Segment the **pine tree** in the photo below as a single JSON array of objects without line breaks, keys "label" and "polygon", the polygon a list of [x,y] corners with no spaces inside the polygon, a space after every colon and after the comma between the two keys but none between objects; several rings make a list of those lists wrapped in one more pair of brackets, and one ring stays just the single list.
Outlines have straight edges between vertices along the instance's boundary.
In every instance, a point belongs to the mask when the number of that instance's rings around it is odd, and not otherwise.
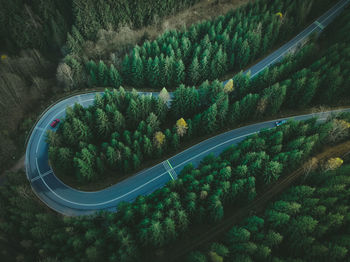
[{"label": "pine tree", "polygon": [[81,47],[76,39],[74,39],[74,37],[69,33],[67,33],[67,47],[69,51],[69,53],[76,54],[80,53]]},{"label": "pine tree", "polygon": [[131,84],[134,86],[138,87],[142,87],[143,85],[144,75],[144,71],[143,64],[138,51],[138,45],[137,48],[134,48],[131,58]]},{"label": "pine tree", "polygon": [[147,63],[145,69],[145,77],[146,83],[150,86],[152,86],[153,73],[152,69],[153,70],[152,66],[153,64],[153,60],[150,56],[147,61]]},{"label": "pine tree", "polygon": [[138,156],[136,155],[138,154],[133,154],[132,163],[133,161],[133,167],[135,170],[139,168],[141,164],[141,163]]},{"label": "pine tree", "polygon": [[192,85],[197,85],[199,81],[200,77],[200,69],[198,59],[196,55],[193,59],[191,64],[188,70],[188,83]]},{"label": "pine tree", "polygon": [[172,149],[177,150],[179,147],[180,140],[179,142],[179,137],[175,132],[172,136],[172,138],[171,145]]},{"label": "pine tree", "polygon": [[119,156],[117,152],[113,147],[109,146],[108,147],[106,151],[106,155],[108,164],[112,169],[116,169],[118,162],[119,158],[120,160],[120,154]]},{"label": "pine tree", "polygon": [[107,67],[101,59],[98,65],[98,82],[100,86],[108,86],[109,82],[109,78],[108,71]]},{"label": "pine tree", "polygon": [[269,115],[273,115],[277,113],[279,110],[284,101],[286,94],[286,86],[281,86],[277,83],[271,87],[264,90],[264,96],[267,100],[268,101],[268,105],[265,111],[265,113]]},{"label": "pine tree", "polygon": [[152,151],[153,153],[152,147],[153,149],[152,144],[149,138],[145,136],[144,135],[143,151],[146,157],[149,158],[152,156]]},{"label": "pine tree", "polygon": [[160,75],[159,77],[160,71],[160,61],[157,55],[153,61],[152,66],[152,73],[150,81],[152,87],[160,87]]},{"label": "pine tree", "polygon": [[75,137],[74,141],[71,141],[73,145],[80,141],[87,142],[89,139],[91,135],[91,131],[89,130],[88,126],[79,119],[77,118],[73,118],[72,124],[71,127],[72,128],[70,132],[72,132],[74,139]]},{"label": "pine tree", "polygon": [[239,52],[238,53],[238,58],[237,56],[238,62],[238,64],[241,69],[245,69],[244,68],[248,63],[250,60],[250,49],[249,44],[247,40],[244,40],[241,46],[241,48]]},{"label": "pine tree", "polygon": [[73,25],[72,28],[72,34],[76,42],[79,46],[82,46],[84,42],[84,38],[83,37],[77,28]]},{"label": "pine tree", "polygon": [[241,116],[240,111],[240,105],[239,101],[234,102],[236,103],[231,104],[229,109],[228,116],[228,120],[231,126],[234,126],[239,124],[241,118],[239,117]]},{"label": "pine tree", "polygon": [[175,63],[175,67],[174,82],[175,87],[177,87],[181,84],[184,83],[185,77],[185,68],[184,64],[181,59]]},{"label": "pine tree", "polygon": [[220,92],[217,96],[216,100],[217,110],[217,122],[221,128],[222,127],[226,124],[226,117],[228,113],[229,105],[229,100],[227,94]]},{"label": "pine tree", "polygon": [[126,84],[130,83],[131,79],[131,64],[130,59],[128,55],[125,55],[124,59],[122,63],[122,67],[121,71],[123,82]]},{"label": "pine tree", "polygon": [[227,56],[225,52],[223,52],[221,46],[218,51],[212,61],[211,66],[211,79],[213,79],[221,77],[227,70]]},{"label": "pine tree", "polygon": [[62,170],[69,171],[72,167],[72,161],[73,155],[72,150],[66,147],[62,147],[58,149],[57,155],[59,166]]},{"label": "pine tree", "polygon": [[112,121],[114,129],[115,130],[118,132],[122,132],[122,131],[125,127],[125,121],[124,117],[118,110],[114,110],[113,113],[113,121]]},{"label": "pine tree", "polygon": [[119,88],[121,86],[122,82],[121,76],[120,75],[117,69],[116,70],[113,64],[110,66],[109,75],[110,82],[112,86],[112,87],[117,88]]},{"label": "pine tree", "polygon": [[139,121],[140,119],[140,114],[138,106],[135,100],[133,99],[131,99],[126,114],[128,122],[128,125],[132,126],[130,127],[135,127]]},{"label": "pine tree", "polygon": [[217,114],[217,106],[215,103],[203,114],[202,121],[202,126],[204,127],[203,130],[205,134],[211,134],[216,130],[217,126],[216,120]]},{"label": "pine tree", "polygon": [[209,78],[210,77],[209,64],[209,57],[207,56],[203,56],[205,57],[202,57],[200,65],[200,73],[201,71],[200,77],[201,81],[205,81],[204,80]]}]

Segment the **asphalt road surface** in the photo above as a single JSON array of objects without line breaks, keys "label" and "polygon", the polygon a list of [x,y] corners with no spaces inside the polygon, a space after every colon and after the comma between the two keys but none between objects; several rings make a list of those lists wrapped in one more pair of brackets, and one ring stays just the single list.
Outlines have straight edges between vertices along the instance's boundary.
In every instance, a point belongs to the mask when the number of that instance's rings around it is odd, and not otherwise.
[{"label": "asphalt road surface", "polygon": [[[108,210],[115,211],[118,204],[123,201],[131,202],[139,195],[147,195],[162,187],[171,179],[175,179],[185,165],[192,162],[196,167],[204,157],[211,153],[218,155],[226,148],[231,145],[239,142],[262,129],[274,127],[275,121],[264,122],[232,130],[211,138],[192,147],[151,168],[142,171],[108,188],[94,192],[85,192],[74,189],[66,185],[56,177],[48,162],[48,147],[45,136],[47,130],[51,128],[49,124],[56,118],[64,118],[66,107],[79,103],[86,107],[92,104],[96,93],[87,93],[68,98],[50,107],[40,118],[32,132],[27,145],[25,164],[27,177],[31,184],[33,190],[36,194],[47,206],[60,213],[73,216],[91,214],[98,210]],[[248,70],[253,77],[267,67],[281,60],[282,57],[307,39],[308,36],[314,32],[320,32],[325,27],[343,10],[350,0],[341,0],[337,4],[289,42]],[[292,117],[296,120],[304,120],[316,115],[314,114]],[[148,93],[147,95],[156,95],[159,93]],[[350,111],[349,108],[341,111]]]}]

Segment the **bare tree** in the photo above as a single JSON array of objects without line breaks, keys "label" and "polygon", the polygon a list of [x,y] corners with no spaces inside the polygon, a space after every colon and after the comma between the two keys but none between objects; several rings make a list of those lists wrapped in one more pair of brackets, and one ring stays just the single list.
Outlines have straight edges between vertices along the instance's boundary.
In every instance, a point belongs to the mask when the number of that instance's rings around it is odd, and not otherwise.
[{"label": "bare tree", "polygon": [[74,82],[73,78],[73,74],[71,69],[70,66],[65,63],[60,63],[57,69],[56,77],[58,82],[66,88],[66,89],[70,90],[72,87]]},{"label": "bare tree", "polygon": [[342,140],[349,136],[349,133],[350,123],[346,122],[347,121],[337,119],[333,119],[332,122],[332,128],[329,132],[328,140],[333,143],[333,142],[337,142]]},{"label": "bare tree", "polygon": [[267,97],[262,97],[259,101],[257,105],[257,113],[260,113],[258,114],[263,115],[266,109],[268,102]]},{"label": "bare tree", "polygon": [[319,161],[318,160],[318,159],[314,157],[312,158],[304,164],[303,168],[304,174],[303,180],[307,179],[308,176],[311,172],[316,170],[318,166]]}]

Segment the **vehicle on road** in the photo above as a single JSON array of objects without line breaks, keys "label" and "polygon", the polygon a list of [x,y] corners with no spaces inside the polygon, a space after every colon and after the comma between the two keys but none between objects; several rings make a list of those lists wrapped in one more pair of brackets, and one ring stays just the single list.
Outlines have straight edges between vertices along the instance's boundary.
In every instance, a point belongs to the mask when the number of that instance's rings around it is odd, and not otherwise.
[{"label": "vehicle on road", "polygon": [[286,120],[279,120],[281,121],[276,121],[275,124],[277,127],[282,125],[283,124],[287,122]]},{"label": "vehicle on road", "polygon": [[57,119],[53,120],[50,124],[51,127],[54,128],[59,124],[60,120],[61,119]]}]

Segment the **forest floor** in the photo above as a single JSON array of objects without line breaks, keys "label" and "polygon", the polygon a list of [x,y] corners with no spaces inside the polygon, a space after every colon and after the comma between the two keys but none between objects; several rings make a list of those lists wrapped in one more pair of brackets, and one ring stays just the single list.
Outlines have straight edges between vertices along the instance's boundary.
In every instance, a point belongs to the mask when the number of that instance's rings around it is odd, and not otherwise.
[{"label": "forest floor", "polygon": [[[262,213],[270,202],[278,195],[289,187],[305,174],[305,171],[307,163],[306,163],[293,172],[281,178],[273,184],[261,189],[258,193],[257,198],[243,207],[225,206],[225,217],[220,223],[213,226],[211,225],[196,225],[185,235],[170,246],[166,247],[161,250],[157,250],[150,261],[165,261],[165,257],[168,262],[175,261],[184,261],[184,256],[194,249],[200,249],[204,253],[209,250],[206,244],[222,239],[225,233],[229,231],[231,227],[238,223],[248,216]],[[342,158],[349,154],[350,150],[350,141],[349,141],[333,146],[325,146],[322,152],[312,157],[317,159],[319,163],[332,157],[340,157]]]},{"label": "forest floor", "polygon": [[0,185],[2,185],[4,181],[6,176],[4,175],[8,172],[13,172],[24,171],[25,163],[25,153],[11,168],[5,171],[1,174],[0,175]]},{"label": "forest floor", "polygon": [[16,163],[15,165],[11,167],[8,171],[11,172],[17,172],[21,170],[24,170],[25,164],[25,153]]}]

